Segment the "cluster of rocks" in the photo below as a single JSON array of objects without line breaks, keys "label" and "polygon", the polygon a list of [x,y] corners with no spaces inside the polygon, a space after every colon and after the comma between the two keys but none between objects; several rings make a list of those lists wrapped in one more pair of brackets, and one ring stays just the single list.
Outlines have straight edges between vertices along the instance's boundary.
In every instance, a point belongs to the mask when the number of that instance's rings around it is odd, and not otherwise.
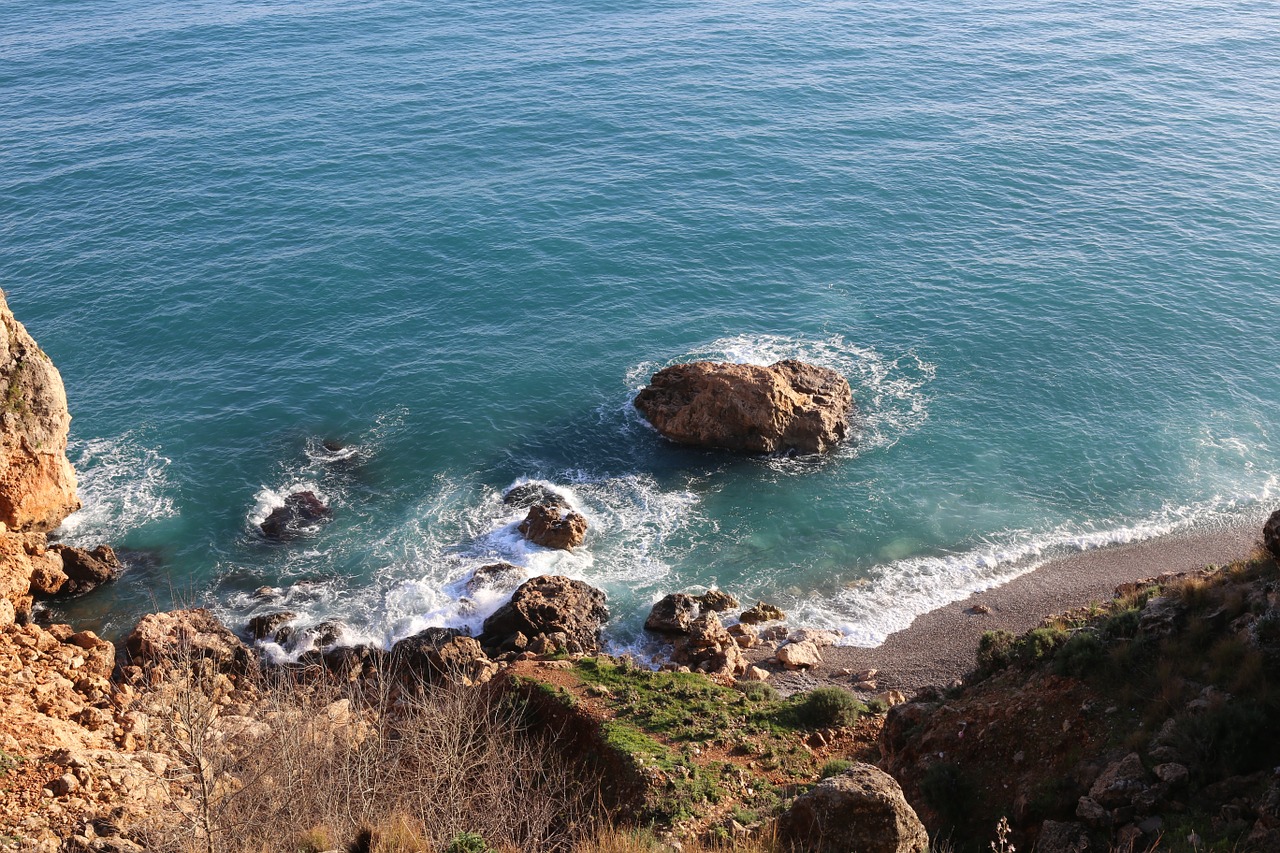
[{"label": "cluster of rocks", "polygon": [[524,483],[511,488],[504,496],[503,501],[505,505],[519,509],[527,509],[527,515],[518,526],[519,532],[527,539],[535,544],[552,549],[571,550],[584,542],[588,528],[587,518],[572,508],[565,497],[553,489],[538,483]]}]

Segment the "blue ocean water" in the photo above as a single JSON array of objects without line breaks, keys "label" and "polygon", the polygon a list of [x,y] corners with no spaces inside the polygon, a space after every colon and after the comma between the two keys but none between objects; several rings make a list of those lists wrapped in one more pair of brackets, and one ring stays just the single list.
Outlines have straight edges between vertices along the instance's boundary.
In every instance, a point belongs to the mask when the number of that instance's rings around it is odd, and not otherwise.
[{"label": "blue ocean water", "polygon": [[[342,618],[349,640],[391,641],[432,623],[475,624],[498,602],[465,596],[462,584],[476,566],[499,559],[580,577],[610,592],[615,646],[635,642],[647,604],[663,593],[708,584],[781,603],[801,622],[842,628],[851,642],[873,644],[920,612],[1016,574],[1057,553],[1251,518],[1276,499],[1280,404],[1275,338],[1280,311],[1280,7],[1268,2],[902,2],[511,0],[193,0],[8,0],[0,9],[0,287],[65,376],[85,507],[61,532],[73,543],[113,542],[131,552],[125,579],[59,611],[119,633],[147,609],[200,601],[232,621],[286,605],[309,621]],[[796,356],[838,368],[852,383],[862,416],[859,439],[821,461],[734,458],[669,446],[634,416],[628,401],[656,367],[700,357],[760,362]],[[571,555],[524,546],[499,495],[524,478],[558,485],[591,519],[588,544]],[[337,517],[315,536],[283,547],[260,541],[252,525],[300,483],[322,492]],[[324,439],[351,446],[335,459]]]}]

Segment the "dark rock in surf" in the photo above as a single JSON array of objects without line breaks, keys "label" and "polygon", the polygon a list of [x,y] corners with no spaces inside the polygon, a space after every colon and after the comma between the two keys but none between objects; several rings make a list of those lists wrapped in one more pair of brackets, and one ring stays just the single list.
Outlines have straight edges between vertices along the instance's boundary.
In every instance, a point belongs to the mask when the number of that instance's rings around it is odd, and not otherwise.
[{"label": "dark rock in surf", "polygon": [[748,453],[823,453],[848,437],[853,403],[849,382],[833,370],[788,359],[767,367],[706,361],[674,365],[658,372],[634,400],[634,405],[661,434],[676,443]]},{"label": "dark rock in surf", "polygon": [[542,505],[568,508],[569,504],[566,498],[551,488],[542,484],[530,482],[517,485],[506,492],[503,498],[503,504],[522,509],[527,509],[537,505]]},{"label": "dark rock in surf", "polygon": [[286,497],[283,505],[274,509],[260,525],[261,533],[268,539],[276,541],[284,541],[295,538],[303,534],[313,532],[332,517],[332,510],[313,492],[308,490],[292,493]]},{"label": "dark rock in surf", "polygon": [[511,600],[486,620],[479,641],[493,656],[522,647],[521,638],[534,651],[556,646],[588,652],[598,651],[602,627],[609,615],[605,593],[582,582],[561,576],[540,576],[528,580],[518,588]]},{"label": "dark rock in surf", "polygon": [[342,442],[330,439],[322,441],[323,448],[331,453],[338,453],[346,450],[347,445]]},{"label": "dark rock in surf", "polygon": [[476,569],[465,584],[465,589],[468,595],[475,595],[482,592],[501,592],[516,589],[527,577],[527,570],[510,563],[501,562],[482,566]]},{"label": "dark rock in surf", "polygon": [[279,611],[255,616],[250,619],[246,627],[247,634],[253,641],[260,641],[270,636],[274,636],[286,624],[296,618],[298,614],[290,611]]},{"label": "dark rock in surf", "polygon": [[683,593],[674,593],[666,596],[653,605],[644,625],[646,630],[661,633],[687,633],[699,613],[699,603],[693,596]]},{"label": "dark rock in surf", "polygon": [[91,551],[58,544],[49,548],[62,559],[62,569],[68,579],[58,590],[59,597],[66,597],[82,595],[102,584],[115,580],[123,571],[123,566],[111,547],[107,545],[101,545]]},{"label": "dark rock in surf", "polygon": [[708,612],[723,612],[737,608],[741,605],[736,597],[719,589],[710,589],[696,599],[701,609]]},{"label": "dark rock in surf", "polygon": [[586,518],[579,513],[557,506],[539,504],[532,507],[525,519],[519,526],[519,532],[528,540],[538,545],[552,549],[571,550],[584,542],[588,526]]}]

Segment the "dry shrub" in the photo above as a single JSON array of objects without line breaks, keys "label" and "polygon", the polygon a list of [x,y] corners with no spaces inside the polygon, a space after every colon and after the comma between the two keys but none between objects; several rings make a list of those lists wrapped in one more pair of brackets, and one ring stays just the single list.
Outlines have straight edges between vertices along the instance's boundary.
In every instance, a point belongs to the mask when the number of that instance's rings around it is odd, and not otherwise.
[{"label": "dry shrub", "polygon": [[274,679],[242,677],[234,684],[202,660],[166,661],[158,687],[150,694],[151,746],[175,759],[167,777],[173,796],[130,831],[154,853],[306,850],[351,844],[380,853],[441,850],[462,833],[473,833],[495,850],[536,851],[570,850],[575,841],[587,834],[600,783],[565,765],[553,744],[534,738],[523,723],[521,710],[497,690],[451,686],[402,685],[388,676],[351,684],[301,683],[276,672]]}]

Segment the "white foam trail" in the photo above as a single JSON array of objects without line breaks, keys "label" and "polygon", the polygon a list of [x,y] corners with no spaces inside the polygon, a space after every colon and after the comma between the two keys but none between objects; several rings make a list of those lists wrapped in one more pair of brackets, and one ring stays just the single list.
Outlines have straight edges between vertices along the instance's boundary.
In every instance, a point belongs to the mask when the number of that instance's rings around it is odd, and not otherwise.
[{"label": "white foam trail", "polygon": [[178,510],[169,494],[168,469],[172,461],[143,443],[131,432],[114,439],[75,440],[69,443],[68,456],[76,470],[82,509],[68,517],[55,533],[71,545],[92,546],[105,542],[119,542],[131,532],[153,521],[178,516]]},{"label": "white foam trail", "polygon": [[1169,507],[1147,520],[1134,524],[1063,525],[1047,532],[1012,531],[959,554],[907,558],[874,568],[867,580],[831,594],[810,596],[793,604],[793,624],[840,630],[844,635],[843,645],[878,646],[892,633],[907,628],[916,617],[979,592],[999,586],[1032,571],[1055,557],[1117,545],[1146,541],[1163,536],[1226,523],[1241,512],[1271,498],[1277,490],[1274,478],[1259,495],[1247,498],[1218,497],[1194,506]]}]

